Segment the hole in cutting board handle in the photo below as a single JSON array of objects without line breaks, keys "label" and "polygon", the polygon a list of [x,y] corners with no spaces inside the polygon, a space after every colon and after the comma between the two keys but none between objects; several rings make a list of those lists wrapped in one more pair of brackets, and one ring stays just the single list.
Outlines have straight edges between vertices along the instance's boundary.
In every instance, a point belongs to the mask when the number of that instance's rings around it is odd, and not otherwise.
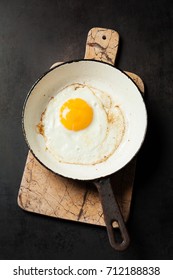
[{"label": "hole in cutting board handle", "polygon": [[102,37],[103,40],[106,40],[106,36],[104,34]]}]

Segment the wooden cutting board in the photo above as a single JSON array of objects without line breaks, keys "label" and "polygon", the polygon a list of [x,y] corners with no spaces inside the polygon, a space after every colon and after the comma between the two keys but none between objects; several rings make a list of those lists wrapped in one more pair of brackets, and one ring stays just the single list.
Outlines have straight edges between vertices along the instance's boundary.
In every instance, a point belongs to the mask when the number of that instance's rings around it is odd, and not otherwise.
[{"label": "wooden cutting board", "polygon": [[[18,204],[22,209],[39,214],[75,221],[98,225],[105,226],[102,208],[97,190],[93,184],[89,182],[83,182],[65,178],[55,174],[44,167],[35,159],[33,155],[29,152],[26,162],[18,195]],[[102,28],[92,28],[88,34],[86,45],[85,59],[94,59],[107,62],[111,64],[115,63],[116,56],[119,42],[119,34],[115,31]],[[135,158],[122,169],[111,176],[111,181],[114,191],[125,221],[127,221],[129,216],[135,172],[136,158]],[[125,71],[134,81],[143,94],[144,92],[144,85],[140,77],[135,74]],[[54,66],[60,63],[55,63]]]}]

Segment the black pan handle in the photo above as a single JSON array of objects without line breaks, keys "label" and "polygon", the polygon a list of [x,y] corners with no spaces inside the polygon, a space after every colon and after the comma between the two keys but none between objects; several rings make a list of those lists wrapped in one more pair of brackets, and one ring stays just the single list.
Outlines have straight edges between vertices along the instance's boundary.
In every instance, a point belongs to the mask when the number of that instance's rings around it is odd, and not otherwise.
[{"label": "black pan handle", "polygon": [[[126,249],[129,245],[130,240],[120,209],[113,192],[109,177],[105,178],[104,178],[97,180],[95,180],[94,183],[98,190],[103,210],[104,218],[106,224],[109,240],[110,243],[113,248],[119,251],[122,251]],[[116,221],[118,224],[121,235],[121,240],[119,243],[116,239],[115,230],[112,224]]]}]

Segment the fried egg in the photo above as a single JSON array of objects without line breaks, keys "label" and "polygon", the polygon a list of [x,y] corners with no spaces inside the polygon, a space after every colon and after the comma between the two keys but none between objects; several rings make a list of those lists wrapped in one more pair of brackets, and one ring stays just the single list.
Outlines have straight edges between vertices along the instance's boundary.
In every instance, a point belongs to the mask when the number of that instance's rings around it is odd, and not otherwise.
[{"label": "fried egg", "polygon": [[64,88],[60,91],[50,100],[41,116],[40,122],[37,126],[38,131],[44,138],[46,146],[46,150],[52,154],[52,155],[57,161],[65,163],[90,165],[102,162],[111,156],[120,144],[124,134],[125,126],[124,117],[119,107],[112,101],[110,96],[104,92],[100,90],[84,84],[75,83]]}]

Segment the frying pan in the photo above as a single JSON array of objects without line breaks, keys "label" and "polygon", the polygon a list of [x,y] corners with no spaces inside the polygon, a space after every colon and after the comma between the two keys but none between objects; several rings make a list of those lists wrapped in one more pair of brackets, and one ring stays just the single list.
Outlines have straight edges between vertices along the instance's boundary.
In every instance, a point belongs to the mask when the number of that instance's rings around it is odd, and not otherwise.
[{"label": "frying pan", "polygon": [[[147,123],[147,115],[145,105],[141,93],[133,81],[123,72],[113,66],[117,52],[119,37],[117,31],[100,28],[94,28],[89,31],[86,46],[85,59],[77,60],[63,63],[52,68],[39,78],[31,88],[25,100],[22,117],[23,130],[25,138],[30,150],[38,160],[46,167],[57,174],[70,178],[80,180],[89,180],[93,182],[98,189],[103,209],[104,217],[110,243],[113,248],[117,250],[123,250],[127,248],[129,244],[129,236],[119,207],[113,192],[110,182],[110,175],[122,168],[134,157],[141,146],[145,136]],[[51,97],[55,95],[63,88],[74,83],[87,84],[91,86],[102,90],[108,93],[112,98],[116,98],[120,107],[124,114],[126,127],[124,135],[120,145],[114,153],[106,160],[100,163],[92,165],[66,164],[68,163],[57,162],[54,158],[46,149],[43,137],[37,132],[36,127],[40,120],[40,116],[45,109]],[[113,227],[115,220],[118,224],[121,235],[121,241],[118,240]]]}]

